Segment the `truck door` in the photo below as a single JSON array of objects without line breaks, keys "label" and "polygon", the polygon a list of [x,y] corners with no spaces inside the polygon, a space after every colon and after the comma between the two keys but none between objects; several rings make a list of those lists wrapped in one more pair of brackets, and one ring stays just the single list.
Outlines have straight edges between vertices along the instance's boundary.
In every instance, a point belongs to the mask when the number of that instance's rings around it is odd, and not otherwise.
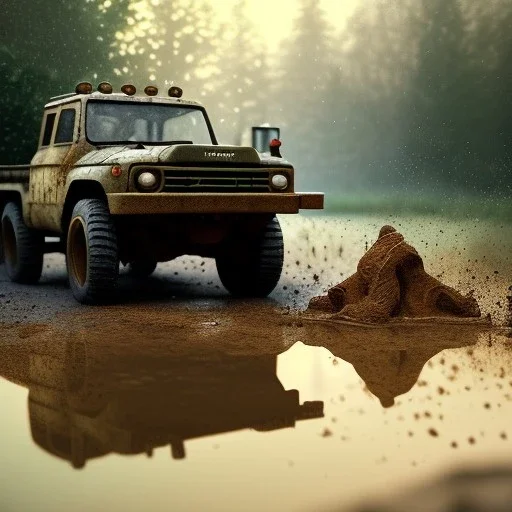
[{"label": "truck door", "polygon": [[63,195],[66,181],[67,167],[63,165],[73,148],[78,136],[77,122],[78,118],[78,103],[64,104],[54,110],[47,111],[45,116],[39,150],[31,163],[31,222],[34,227],[58,231],[60,227],[59,203],[63,201]]}]

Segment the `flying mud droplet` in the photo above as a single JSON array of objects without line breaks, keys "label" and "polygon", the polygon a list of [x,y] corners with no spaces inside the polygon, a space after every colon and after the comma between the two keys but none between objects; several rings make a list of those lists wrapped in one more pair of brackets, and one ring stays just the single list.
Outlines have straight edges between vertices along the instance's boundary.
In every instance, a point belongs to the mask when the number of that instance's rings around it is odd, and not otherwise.
[{"label": "flying mud droplet", "polygon": [[322,431],[321,436],[325,438],[326,437],[331,437],[333,435],[332,431],[328,428],[327,427]]},{"label": "flying mud droplet", "polygon": [[438,431],[436,429],[432,428],[431,427],[428,431],[429,435],[433,437],[438,437],[439,435]]}]

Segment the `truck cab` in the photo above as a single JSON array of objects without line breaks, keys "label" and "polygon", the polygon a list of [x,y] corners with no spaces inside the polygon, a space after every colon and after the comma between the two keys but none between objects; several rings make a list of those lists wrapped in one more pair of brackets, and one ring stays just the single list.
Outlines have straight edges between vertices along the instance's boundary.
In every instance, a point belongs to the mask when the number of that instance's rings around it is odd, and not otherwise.
[{"label": "truck cab", "polygon": [[[282,234],[276,214],[298,212],[300,208],[319,209],[323,208],[323,194],[294,192],[294,167],[275,150],[275,140],[270,152],[260,152],[250,146],[219,145],[205,108],[197,102],[183,100],[181,88],[171,86],[167,96],[159,96],[156,86],[145,87],[144,95],[137,95],[134,85],[126,85],[117,93],[105,81],[93,92],[91,83],[78,84],[75,93],[52,99],[44,108],[38,149],[28,167],[0,167],[0,206],[4,211],[2,218],[2,236],[8,274],[14,281],[33,282],[39,279],[45,236],[58,236],[66,253],[72,291],[79,302],[95,303],[110,295],[116,281],[119,261],[138,275],[149,275],[159,261],[167,261],[185,253],[216,258],[219,275],[225,287],[236,295],[268,295],[276,285],[281,272],[283,257]],[[30,240],[30,271],[24,269],[24,239]],[[95,276],[95,267],[109,268],[109,279]],[[262,267],[265,258],[273,263]],[[102,245],[102,250],[95,251],[94,245]],[[90,226],[102,224],[101,230]]]}]

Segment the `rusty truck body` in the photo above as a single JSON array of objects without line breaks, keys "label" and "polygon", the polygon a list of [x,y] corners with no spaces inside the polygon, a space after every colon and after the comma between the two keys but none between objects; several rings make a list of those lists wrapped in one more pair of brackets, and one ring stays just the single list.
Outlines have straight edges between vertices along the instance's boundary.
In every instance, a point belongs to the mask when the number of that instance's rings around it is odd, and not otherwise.
[{"label": "rusty truck body", "polygon": [[[134,86],[122,87],[124,92],[114,93],[105,82],[93,93],[91,84],[81,83],[74,93],[53,99],[44,108],[38,149],[28,166],[0,166],[1,251],[8,276],[14,282],[35,283],[41,278],[43,254],[56,248],[65,253],[71,290],[78,302],[93,304],[113,300],[121,261],[137,276],[149,276],[159,262],[168,261],[186,253],[215,258],[220,279],[228,291],[235,295],[266,296],[277,286],[283,263],[283,237],[276,214],[296,213],[301,209],[323,209],[323,193],[295,193],[294,188],[294,167],[285,159],[247,147],[219,145],[206,111],[200,103],[181,99],[181,90],[175,86],[169,90],[169,97],[158,96],[155,88],[146,88],[146,95],[136,95]],[[45,237],[59,237],[57,247],[45,244]]]}]

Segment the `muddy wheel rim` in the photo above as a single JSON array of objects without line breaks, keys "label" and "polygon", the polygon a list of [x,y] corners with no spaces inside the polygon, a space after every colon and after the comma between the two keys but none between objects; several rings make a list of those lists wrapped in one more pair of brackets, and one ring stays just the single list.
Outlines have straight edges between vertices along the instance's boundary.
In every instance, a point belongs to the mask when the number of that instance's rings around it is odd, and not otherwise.
[{"label": "muddy wheel rim", "polygon": [[74,279],[80,287],[83,287],[87,278],[87,260],[88,250],[85,232],[85,225],[82,219],[76,216],[71,222],[68,235],[68,257],[70,261],[70,272]]},{"label": "muddy wheel rim", "polygon": [[2,235],[4,250],[4,254],[5,262],[12,268],[16,267],[18,259],[18,254],[16,241],[16,237],[15,233],[14,228],[11,222],[8,218],[3,218],[2,228],[3,232]]}]

